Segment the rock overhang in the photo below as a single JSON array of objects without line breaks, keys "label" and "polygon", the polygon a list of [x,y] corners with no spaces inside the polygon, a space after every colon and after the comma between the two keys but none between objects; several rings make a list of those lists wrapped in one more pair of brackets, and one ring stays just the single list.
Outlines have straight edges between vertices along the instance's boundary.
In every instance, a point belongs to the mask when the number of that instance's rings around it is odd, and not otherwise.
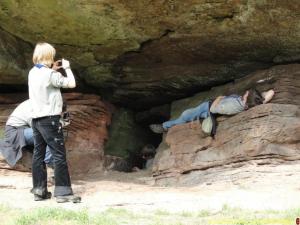
[{"label": "rock overhang", "polygon": [[1,52],[0,81],[1,85],[27,85],[26,75],[31,65],[31,55],[35,43],[42,40],[54,44],[60,57],[70,58],[80,88],[85,91],[104,95],[112,102],[136,109],[142,109],[170,102],[175,99],[183,98],[216,85],[228,82],[257,70],[284,63],[298,62],[300,58],[300,42],[298,29],[300,4],[297,0],[281,1],[208,1],[202,2],[190,1],[137,1],[107,0],[99,2],[79,0],[68,2],[57,0],[52,3],[34,0],[22,2],[4,0],[0,2]]}]

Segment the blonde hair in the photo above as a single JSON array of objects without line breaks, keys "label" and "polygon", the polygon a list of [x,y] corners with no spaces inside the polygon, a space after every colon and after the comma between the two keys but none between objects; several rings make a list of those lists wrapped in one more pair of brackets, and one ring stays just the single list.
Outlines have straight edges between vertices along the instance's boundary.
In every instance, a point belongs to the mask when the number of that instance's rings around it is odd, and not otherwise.
[{"label": "blonde hair", "polygon": [[34,50],[33,57],[33,63],[36,64],[43,64],[49,66],[47,67],[51,67],[51,65],[54,61],[54,59],[56,52],[55,48],[51,45],[47,43],[37,43]]}]

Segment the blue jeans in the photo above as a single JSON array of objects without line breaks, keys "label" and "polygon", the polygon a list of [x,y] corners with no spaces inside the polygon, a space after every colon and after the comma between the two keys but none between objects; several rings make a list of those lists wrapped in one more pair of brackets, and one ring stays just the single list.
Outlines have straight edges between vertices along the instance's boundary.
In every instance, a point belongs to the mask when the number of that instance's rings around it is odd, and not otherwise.
[{"label": "blue jeans", "polygon": [[[34,146],[33,132],[32,128],[26,128],[25,130],[24,128],[24,133],[25,141],[27,145]],[[53,164],[52,156],[49,146],[46,147],[46,152],[44,160],[45,163],[52,166]]]},{"label": "blue jeans", "polygon": [[166,129],[170,128],[175,125],[182,124],[193,121],[200,118],[205,118],[209,116],[209,102],[206,101],[197,106],[197,107],[185,110],[178,118],[173,120],[167,121],[162,124],[164,129]]}]

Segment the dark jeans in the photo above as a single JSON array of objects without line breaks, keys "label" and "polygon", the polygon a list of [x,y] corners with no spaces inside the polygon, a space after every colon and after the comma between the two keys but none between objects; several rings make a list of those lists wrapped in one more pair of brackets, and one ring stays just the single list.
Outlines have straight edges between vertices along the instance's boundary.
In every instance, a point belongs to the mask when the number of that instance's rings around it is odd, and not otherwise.
[{"label": "dark jeans", "polygon": [[54,196],[58,196],[69,195],[73,194],[71,184],[66,157],[66,153],[62,128],[59,122],[60,116],[46,116],[48,117],[37,118],[32,120],[32,124],[34,143],[34,147],[32,167],[33,186],[32,193],[39,195],[44,196],[47,191],[47,173],[45,164],[44,160],[46,152],[46,146],[49,146],[53,157],[54,165],[55,187],[54,192]]}]

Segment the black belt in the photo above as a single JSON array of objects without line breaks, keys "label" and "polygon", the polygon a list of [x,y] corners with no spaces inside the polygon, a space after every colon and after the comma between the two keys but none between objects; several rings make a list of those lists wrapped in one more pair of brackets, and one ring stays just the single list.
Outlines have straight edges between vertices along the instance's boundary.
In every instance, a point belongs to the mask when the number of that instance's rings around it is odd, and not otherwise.
[{"label": "black belt", "polygon": [[33,118],[33,120],[40,120],[48,118],[59,118],[62,116],[58,115],[49,115],[51,116],[47,116],[41,117]]}]

